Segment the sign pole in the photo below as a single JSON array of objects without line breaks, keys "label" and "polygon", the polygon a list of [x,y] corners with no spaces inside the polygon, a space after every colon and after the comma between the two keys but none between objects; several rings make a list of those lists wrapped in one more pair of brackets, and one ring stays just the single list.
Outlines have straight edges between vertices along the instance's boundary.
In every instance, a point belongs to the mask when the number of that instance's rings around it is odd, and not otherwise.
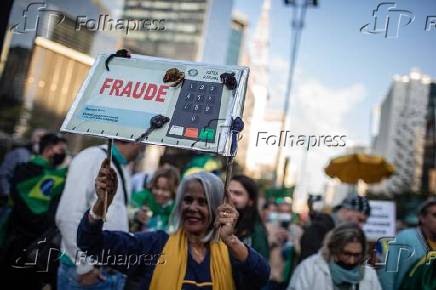
[{"label": "sign pole", "polygon": [[[233,156],[229,156],[228,158],[227,156],[226,169],[226,175],[224,187],[224,203],[228,203],[232,205],[233,207],[233,203],[231,200],[229,196],[228,187],[231,180],[233,168]],[[222,227],[220,226],[219,225],[218,229],[215,234],[214,241],[217,242],[221,241],[221,239],[219,233],[219,229]]]},{"label": "sign pole", "polygon": [[[110,168],[112,160],[112,155],[113,139],[108,139],[107,157],[105,158],[109,161],[108,162]],[[106,221],[107,207],[107,203],[108,193],[106,188],[104,199],[104,205],[103,220]]]},{"label": "sign pole", "polygon": [[229,199],[228,187],[231,180],[233,169],[233,156],[229,156],[228,158],[227,156],[226,172],[226,176],[224,188],[225,189],[224,194],[224,202],[230,203],[233,205],[230,198]]}]

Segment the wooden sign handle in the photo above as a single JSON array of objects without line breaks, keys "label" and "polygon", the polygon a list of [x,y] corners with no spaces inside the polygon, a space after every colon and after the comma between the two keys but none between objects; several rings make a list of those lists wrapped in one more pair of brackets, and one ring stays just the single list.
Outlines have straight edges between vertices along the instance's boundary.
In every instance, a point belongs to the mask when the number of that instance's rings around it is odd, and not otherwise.
[{"label": "wooden sign handle", "polygon": [[[107,157],[106,158],[108,161],[109,166],[111,166],[112,159],[112,155],[113,139],[108,139]],[[107,201],[108,195],[107,190],[106,190],[104,198],[104,204],[103,219],[106,223],[107,205]]]}]

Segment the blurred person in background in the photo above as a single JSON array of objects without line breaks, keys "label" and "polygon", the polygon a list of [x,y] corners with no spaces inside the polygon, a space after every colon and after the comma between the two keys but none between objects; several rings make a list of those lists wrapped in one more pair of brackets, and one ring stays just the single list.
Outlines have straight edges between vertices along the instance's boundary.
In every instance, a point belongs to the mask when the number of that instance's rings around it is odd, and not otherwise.
[{"label": "blurred person in background", "polygon": [[[84,254],[77,248],[77,228],[84,213],[96,201],[95,181],[102,162],[107,158],[107,145],[89,147],[82,151],[73,158],[70,164],[65,186],[56,215],[56,223],[60,230],[62,238],[61,247],[63,254],[60,259],[60,264],[58,272],[58,289],[62,290],[77,289],[102,289],[120,290],[124,288],[125,276],[109,267],[96,267],[91,261],[84,259]],[[112,163],[119,185],[113,200],[112,207],[107,211],[105,229],[112,230],[129,231],[129,224],[127,207],[130,195],[130,174],[128,170],[128,164],[136,159],[144,148],[143,144],[115,140],[112,149]]]},{"label": "blurred person in background", "polygon": [[264,257],[268,260],[269,258],[269,248],[266,228],[262,221],[258,208],[258,188],[254,180],[244,175],[238,175],[232,177],[228,187],[228,191],[230,199],[239,213],[239,218],[235,228],[235,235],[246,244],[252,247]]},{"label": "blurred person in background", "polygon": [[263,204],[261,212],[261,217],[264,224],[265,224],[268,222],[270,215],[271,212],[277,212],[278,210],[278,206],[276,202],[274,201],[267,201]]},{"label": "blurred person in background", "polygon": [[[396,290],[400,288],[401,283],[403,283],[403,289],[408,289],[404,287],[413,287],[411,289],[419,289],[418,285],[424,286],[426,282],[426,276],[432,273],[436,273],[431,267],[420,266],[424,264],[435,266],[435,263],[430,261],[435,259],[436,253],[436,198],[432,197],[427,200],[421,205],[418,213],[419,223],[418,227],[403,230],[399,232],[393,241],[389,242],[387,249],[388,253],[385,264],[382,268],[377,271],[384,290]],[[421,282],[415,285],[411,282],[418,281],[418,277],[425,278]],[[434,283],[435,278],[433,275],[432,281],[428,281]],[[431,283],[425,285],[431,285]]]},{"label": "blurred person in background", "polygon": [[293,224],[292,215],[292,204],[289,197],[280,197],[276,199],[277,211],[270,211],[267,225],[270,250],[270,257],[271,273],[270,280],[266,289],[271,290],[281,290],[286,288],[288,284],[296,262],[297,251],[299,239],[301,235],[301,228],[297,225]]},{"label": "blurred person in background", "polygon": [[321,213],[312,213],[310,225],[305,229],[300,241],[301,247],[301,255],[300,259],[302,260],[318,252],[322,245],[325,235],[336,226],[345,223],[351,222],[356,224],[362,228],[370,214],[371,211],[368,199],[365,197],[352,194],[347,197],[335,208],[331,214]]},{"label": "blurred person in background", "polygon": [[133,174],[131,178],[131,192],[133,193],[141,191],[147,188],[147,184],[148,184],[152,174],[151,174],[147,172],[141,171]]},{"label": "blurred person in background", "polygon": [[31,156],[39,153],[39,143],[41,138],[47,131],[46,129],[38,128],[32,132],[31,139],[29,144],[23,146],[19,146],[13,149],[5,155],[3,162],[0,167],[0,196],[3,200],[9,196],[10,190],[10,182],[15,169],[18,164],[25,163],[31,160]]},{"label": "blurred person in background", "polygon": [[419,262],[409,271],[403,279],[403,282],[401,283],[400,290],[407,290],[411,289],[416,290],[432,290],[436,289],[436,252],[433,252],[433,254],[428,253],[426,259],[419,263]]},{"label": "blurred person in background", "polygon": [[[236,235],[234,229],[239,215],[236,209],[228,203],[222,203],[224,199],[224,184],[218,177],[211,173],[202,172],[189,175],[184,177],[178,189],[176,197],[174,210],[170,222],[172,226],[169,234],[164,231],[153,231],[131,234],[126,232],[102,230],[104,223],[102,216],[105,205],[103,201],[104,195],[108,191],[108,201],[107,206],[112,207],[112,198],[116,191],[117,181],[114,170],[109,168],[106,161],[102,166],[96,182],[96,186],[98,198],[92,207],[84,214],[78,229],[78,245],[84,251],[98,259],[104,251],[110,251],[115,255],[152,255],[153,259],[134,264],[114,263],[114,267],[126,273],[133,270],[141,269],[143,274],[141,286],[137,289],[167,290],[174,289],[202,289],[207,290],[218,289],[227,290],[260,289],[267,280],[269,273],[269,268],[265,259],[252,248],[242,243]],[[215,235],[221,239],[215,240]],[[105,263],[100,258],[99,263]]]},{"label": "blurred person in background", "polygon": [[42,136],[39,143],[39,154],[33,155],[30,161],[17,166],[12,177],[10,185],[10,196],[12,207],[9,219],[5,244],[2,275],[7,281],[6,285],[12,285],[18,289],[41,289],[46,282],[55,286],[55,275],[56,270],[51,267],[47,273],[40,273],[36,267],[28,267],[29,262],[36,262],[37,266],[43,269],[49,266],[47,261],[36,255],[37,261],[31,261],[27,255],[30,251],[29,247],[33,244],[48,242],[49,237],[55,236],[57,230],[55,226],[54,218],[61,194],[64,189],[67,169],[59,168],[64,162],[66,155],[67,144],[65,139],[60,135],[48,133]]},{"label": "blurred person in background", "polygon": [[47,131],[39,127],[32,132],[31,141],[28,145],[20,146],[15,147],[5,155],[2,163],[0,167],[0,256],[5,242],[7,222],[8,221],[11,209],[8,203],[10,192],[10,183],[14,172],[17,165],[30,161],[31,156],[39,153],[39,143],[41,138]]},{"label": "blurred person in background", "polygon": [[[134,215],[134,231],[147,230],[168,230],[169,217],[173,209],[176,190],[180,180],[179,174],[176,168],[171,166],[166,166],[156,170],[150,182],[150,187],[138,192],[133,192],[131,203],[135,208],[140,208]],[[151,217],[147,217],[150,211]]]},{"label": "blurred person in background", "polygon": [[296,269],[289,284],[288,290],[340,290],[382,290],[376,274],[375,270],[365,264],[367,245],[366,238],[362,229],[357,224],[343,224],[336,227],[326,235],[323,248],[317,253],[304,260]]}]

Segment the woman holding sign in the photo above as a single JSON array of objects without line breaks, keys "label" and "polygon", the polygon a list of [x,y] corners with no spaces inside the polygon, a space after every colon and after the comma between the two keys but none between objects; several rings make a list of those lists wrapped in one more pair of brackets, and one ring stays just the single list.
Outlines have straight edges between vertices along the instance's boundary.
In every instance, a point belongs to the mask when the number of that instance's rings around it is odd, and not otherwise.
[{"label": "woman holding sign", "polygon": [[[187,176],[182,181],[177,192],[174,208],[170,220],[170,234],[160,231],[132,234],[116,231],[102,231],[104,207],[104,199],[107,191],[107,204],[110,205],[117,187],[116,172],[104,161],[96,181],[96,190],[98,198],[93,207],[84,215],[78,229],[78,245],[81,250],[94,257],[102,264],[113,262],[110,266],[127,274],[132,270],[137,271],[140,266],[144,274],[140,289],[150,289],[154,290],[169,289],[179,290],[184,289],[221,290],[244,289],[259,289],[268,281],[270,269],[265,259],[250,247],[242,243],[234,234],[234,228],[238,218],[238,211],[228,203],[221,204],[224,197],[224,185],[218,177],[209,173],[198,173]],[[215,232],[220,235],[220,241],[214,241]],[[110,255],[116,255],[115,259]]]}]

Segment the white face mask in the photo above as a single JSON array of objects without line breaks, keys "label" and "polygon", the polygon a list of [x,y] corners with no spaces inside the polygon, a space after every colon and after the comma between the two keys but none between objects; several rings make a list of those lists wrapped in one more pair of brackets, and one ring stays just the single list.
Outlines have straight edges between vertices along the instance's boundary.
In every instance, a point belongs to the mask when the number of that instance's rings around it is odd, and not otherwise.
[{"label": "white face mask", "polygon": [[34,154],[39,154],[39,144],[37,143],[32,145],[32,150]]},{"label": "white face mask", "polygon": [[271,212],[273,213],[269,213],[268,220],[272,222],[276,222],[274,221],[281,222],[287,222],[291,221],[292,215],[289,213],[283,213]]}]

